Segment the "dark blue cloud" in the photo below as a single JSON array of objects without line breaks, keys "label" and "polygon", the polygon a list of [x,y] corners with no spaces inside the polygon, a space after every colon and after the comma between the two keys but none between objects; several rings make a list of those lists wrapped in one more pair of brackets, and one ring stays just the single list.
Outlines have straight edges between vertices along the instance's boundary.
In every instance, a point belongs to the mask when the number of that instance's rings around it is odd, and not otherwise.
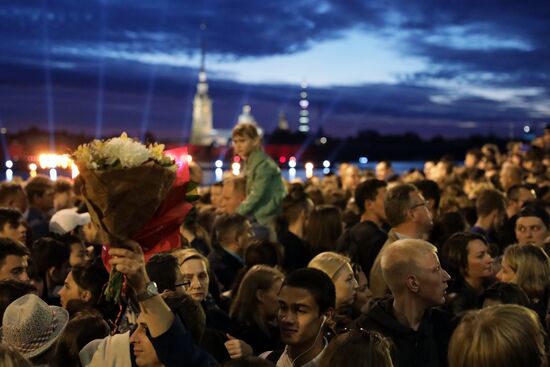
[{"label": "dark blue cloud", "polygon": [[[215,0],[193,1],[170,0],[146,1],[61,1],[4,1],[0,6],[0,115],[3,123],[18,126],[42,123],[47,115],[44,85],[48,69],[50,74],[56,125],[93,131],[97,116],[98,85],[104,89],[103,125],[119,129],[139,129],[148,99],[151,107],[148,126],[162,133],[175,129],[185,136],[189,127],[190,111],[197,69],[188,65],[164,66],[144,57],[164,54],[185,56],[197,54],[200,46],[200,23],[206,22],[205,40],[209,52],[222,59],[260,58],[302,51],[318,43],[339,38],[351,30],[377,34],[398,45],[401,54],[417,56],[427,61],[428,69],[402,76],[399,83],[310,89],[313,125],[334,133],[353,132],[360,128],[397,129],[415,129],[427,134],[451,129],[470,132],[467,126],[516,123],[527,120],[538,121],[549,116],[530,108],[534,103],[543,104],[550,98],[550,46],[548,42],[550,3],[541,1],[480,1],[473,4],[427,0],[378,2],[353,0],[241,1]],[[252,103],[257,118],[269,129],[275,126],[278,112],[284,108],[292,121],[296,121],[298,91],[296,86],[241,84],[210,73],[217,125],[230,127],[244,102]],[[457,94],[453,89],[436,83],[441,81],[497,88],[537,87],[537,95],[526,95],[512,102]]]}]

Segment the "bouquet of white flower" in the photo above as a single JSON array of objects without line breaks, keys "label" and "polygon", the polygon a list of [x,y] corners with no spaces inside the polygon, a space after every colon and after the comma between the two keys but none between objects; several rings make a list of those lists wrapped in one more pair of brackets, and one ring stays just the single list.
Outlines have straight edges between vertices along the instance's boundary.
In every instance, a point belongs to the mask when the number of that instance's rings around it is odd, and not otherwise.
[{"label": "bouquet of white flower", "polygon": [[[164,154],[164,145],[156,144],[146,146],[130,138],[124,133],[120,136],[103,141],[95,140],[88,144],[79,146],[72,156],[80,171],[79,178],[82,182],[82,192],[92,220],[99,230],[103,243],[112,246],[122,246],[125,240],[132,239],[136,236],[143,238],[142,230],[153,217],[173,187],[176,177],[177,166],[173,160]],[[108,300],[118,301],[122,289],[123,279],[120,273],[112,272],[105,294]],[[185,195],[171,198],[171,200],[185,202]],[[156,239],[160,238],[157,232]]]}]

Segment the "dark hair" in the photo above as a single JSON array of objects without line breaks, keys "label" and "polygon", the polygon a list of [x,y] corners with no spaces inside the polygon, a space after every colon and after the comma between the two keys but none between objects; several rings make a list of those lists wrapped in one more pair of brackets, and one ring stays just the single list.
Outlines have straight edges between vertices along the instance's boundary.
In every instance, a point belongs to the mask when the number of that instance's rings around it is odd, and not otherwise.
[{"label": "dark hair", "polygon": [[438,216],[434,222],[433,228],[431,233],[429,242],[433,244],[440,249],[447,240],[454,234],[458,232],[464,232],[467,228],[467,224],[466,220],[462,214],[458,212],[448,212]]},{"label": "dark hair", "polygon": [[278,266],[281,267],[282,265],[282,258],[283,256],[281,246],[279,243],[272,242],[268,240],[253,240],[248,246],[245,251],[244,257],[245,263],[247,267],[251,267],[255,265],[260,264],[268,265],[274,267]]},{"label": "dark hair", "polygon": [[371,201],[375,201],[379,189],[387,187],[387,183],[384,181],[372,178],[374,179],[369,179],[359,184],[356,189],[354,194],[355,202],[361,213],[365,212],[364,202],[367,200]]},{"label": "dark hair", "polygon": [[224,214],[218,217],[214,223],[213,227],[214,239],[212,242],[213,244],[220,245],[226,244],[236,240],[239,236],[245,229],[246,219],[243,215],[236,213],[234,214]]},{"label": "dark hair", "polygon": [[384,208],[388,222],[392,228],[405,222],[407,217],[407,212],[410,208],[411,204],[410,193],[419,191],[413,184],[400,184],[395,186],[388,191],[384,200]]},{"label": "dark hair", "polygon": [[549,216],[547,212],[543,207],[533,204],[528,204],[523,206],[518,215],[517,218],[524,217],[536,217],[540,219],[547,228],[549,228]]},{"label": "dark hair", "polygon": [[441,197],[441,192],[439,187],[436,182],[431,180],[426,179],[424,180],[417,181],[413,183],[422,194],[422,195],[426,200],[430,199],[434,200],[436,210],[439,206]]},{"label": "dark hair", "polygon": [[466,155],[471,155],[475,156],[478,161],[483,157],[483,154],[479,148],[472,148],[468,150],[467,149]]},{"label": "dark hair", "polygon": [[38,274],[40,276],[44,276],[47,270],[53,267],[59,269],[66,263],[69,261],[70,254],[70,250],[69,246],[62,242],[48,237],[43,237],[33,242],[31,253],[32,261],[34,269]]},{"label": "dark hair", "polygon": [[75,367],[80,366],[79,353],[91,340],[102,339],[109,335],[110,330],[106,321],[98,314],[87,311],[78,314],[72,319],[68,323],[64,330],[56,342],[52,356],[52,366]]},{"label": "dark hair", "polygon": [[11,255],[18,256],[26,256],[30,255],[30,251],[27,247],[16,241],[8,238],[0,238],[0,266],[3,264],[7,256]]},{"label": "dark hair", "polygon": [[486,299],[494,300],[498,301],[503,304],[515,304],[526,307],[529,307],[530,303],[529,299],[526,293],[517,285],[512,283],[500,282],[495,282],[490,286],[486,289],[483,292],[479,298],[479,307],[481,308],[483,304]]},{"label": "dark hair", "polygon": [[26,197],[26,193],[22,186],[18,183],[14,182],[1,182],[0,185],[0,205],[5,206],[9,200],[11,198],[17,194],[20,193],[24,194]]},{"label": "dark hair", "polygon": [[179,270],[178,259],[170,253],[157,253],[149,259],[146,265],[146,270],[151,280],[157,284],[158,290],[161,294],[164,290],[174,290],[177,279],[177,273]]},{"label": "dark hair", "polygon": [[302,268],[293,271],[286,276],[283,282],[281,289],[286,286],[303,289],[309,292],[314,299],[319,309],[319,314],[323,314],[330,308],[335,308],[335,299],[336,297],[334,284],[328,275],[324,272],[320,270],[312,268]]},{"label": "dark hair", "polygon": [[29,283],[19,281],[9,279],[11,280],[6,280],[0,281],[0,324],[3,317],[6,308],[15,300],[31,292],[36,291],[35,287]]},{"label": "dark hair", "polygon": [[342,225],[342,219],[340,210],[336,206],[322,205],[314,208],[309,218],[305,232],[305,239],[310,246],[312,257],[322,252],[335,250],[336,246],[336,242],[341,235],[343,230]]},{"label": "dark hair", "polygon": [[54,186],[55,193],[60,193],[71,192],[73,189],[73,184],[70,179],[63,177],[59,177],[55,183]]},{"label": "dark hair", "polygon": [[484,217],[490,215],[493,211],[497,210],[498,212],[505,213],[506,207],[506,203],[504,195],[500,191],[493,189],[485,189],[479,193],[475,204],[478,217]]},{"label": "dark hair", "polygon": [[458,232],[453,235],[443,244],[441,258],[444,267],[449,273],[452,279],[464,278],[466,275],[466,270],[468,263],[468,245],[471,241],[478,240],[482,241],[483,243],[487,245],[487,241],[484,236],[476,233],[468,232]]},{"label": "dark hair", "polygon": [[36,196],[43,196],[45,192],[49,189],[53,189],[54,187],[53,183],[47,176],[43,175],[37,175],[28,181],[25,187],[25,191],[28,197],[29,201],[31,204]]},{"label": "dark hair", "polygon": [[306,193],[304,189],[301,185],[292,185],[289,189],[288,193],[285,197],[282,202],[282,209],[283,215],[288,223],[291,224],[297,220],[301,212],[305,211],[307,212],[313,208],[313,203]]},{"label": "dark hair", "polygon": [[7,222],[12,228],[17,228],[24,220],[23,216],[19,210],[10,208],[0,208],[0,230],[2,230]]},{"label": "dark hair", "polygon": [[51,237],[64,243],[67,245],[72,245],[76,243],[81,244],[83,244],[83,240],[79,237],[70,233],[66,233],[62,235],[54,234]]},{"label": "dark hair", "polygon": [[517,200],[520,190],[523,189],[531,191],[531,188],[525,184],[516,184],[512,186],[507,190],[506,195],[507,200]]},{"label": "dark hair", "polygon": [[77,265],[72,268],[72,276],[76,284],[82,289],[90,291],[92,296],[89,304],[95,306],[98,302],[102,294],[102,289],[109,279],[109,275],[104,267],[98,263],[91,263],[93,264],[81,265]]},{"label": "dark hair", "polygon": [[357,330],[349,330],[333,338],[323,354],[319,367],[330,367],[334,366],[343,367],[393,367],[391,355],[392,349],[392,343],[390,339],[386,338],[376,331],[369,331],[362,329]]}]

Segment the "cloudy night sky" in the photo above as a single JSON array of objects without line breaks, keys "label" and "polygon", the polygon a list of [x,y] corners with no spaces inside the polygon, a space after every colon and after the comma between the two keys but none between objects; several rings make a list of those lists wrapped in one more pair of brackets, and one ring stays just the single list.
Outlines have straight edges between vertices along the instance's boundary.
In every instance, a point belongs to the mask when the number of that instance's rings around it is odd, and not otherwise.
[{"label": "cloudy night sky", "polygon": [[344,136],[366,129],[387,133],[413,131],[425,137],[441,134],[448,136],[495,133],[505,137],[520,136],[526,123],[538,132],[550,118],[550,2],[509,0],[485,1],[396,0],[391,1],[325,0],[210,0],[100,1],[84,0],[34,1],[8,0],[0,2],[0,125],[12,131],[34,126],[52,130],[66,130],[103,136],[127,131],[136,136],[149,129],[157,136],[186,141],[190,131],[193,99],[200,61],[201,23],[208,25],[203,33],[207,51],[206,65],[214,108],[215,128],[230,128],[235,122],[244,104],[250,104],[256,120],[268,131],[276,127],[279,112],[284,111],[293,129],[298,125],[300,82],[308,82],[312,130],[322,126],[329,135]]}]

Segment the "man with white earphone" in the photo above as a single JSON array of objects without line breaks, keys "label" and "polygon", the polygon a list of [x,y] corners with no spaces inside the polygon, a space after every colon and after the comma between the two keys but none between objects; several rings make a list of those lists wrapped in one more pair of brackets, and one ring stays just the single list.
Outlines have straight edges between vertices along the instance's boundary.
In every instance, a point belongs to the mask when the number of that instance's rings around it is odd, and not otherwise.
[{"label": "man with white earphone", "polygon": [[327,344],[324,334],[324,330],[327,323],[333,316],[335,304],[335,289],[332,281],[324,272],[311,268],[302,268],[289,273],[283,283],[279,295],[279,308],[278,317],[281,340],[287,346],[282,350],[265,352],[259,356],[275,363],[277,367],[316,367],[319,363]]}]

